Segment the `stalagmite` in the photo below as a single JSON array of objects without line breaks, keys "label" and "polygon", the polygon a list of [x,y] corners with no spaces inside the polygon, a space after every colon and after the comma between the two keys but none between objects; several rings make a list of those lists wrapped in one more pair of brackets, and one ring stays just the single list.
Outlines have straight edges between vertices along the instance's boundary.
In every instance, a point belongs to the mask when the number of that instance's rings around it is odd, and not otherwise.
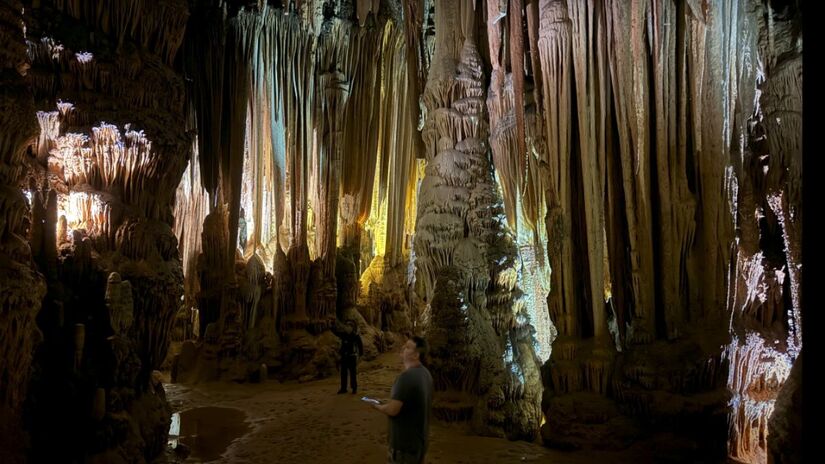
[{"label": "stalagmite", "polygon": [[[500,200],[495,189],[486,141],[488,124],[484,105],[483,70],[475,42],[475,11],[470,1],[458,5],[444,1],[436,3],[436,50],[423,98],[427,109],[423,134],[429,163],[420,190],[415,242],[418,293],[431,312],[428,331],[433,349],[433,368],[438,392],[468,392],[480,397],[468,415],[449,406],[436,406],[436,415],[453,420],[471,417],[475,430],[487,434],[505,434],[511,437],[529,437],[536,434],[539,418],[540,385],[532,331],[524,331],[524,305],[517,287],[514,263],[516,248],[504,231]],[[464,374],[458,377],[450,373],[458,370],[454,363],[464,364]],[[477,337],[477,349],[461,337]],[[494,399],[504,394],[512,407]],[[506,372],[525,372],[515,376],[508,376]],[[512,424],[509,429],[502,429],[503,423]]]},{"label": "stalagmite", "polygon": [[[520,287],[524,292],[528,312],[535,328],[540,358],[544,362],[549,355],[554,331],[547,309],[547,296],[551,272],[545,254],[547,237],[544,223],[537,220],[545,215],[545,174],[539,169],[545,149],[543,127],[537,113],[538,102],[532,101],[535,92],[528,93],[525,104],[524,86],[523,49],[516,53],[511,49],[512,55],[508,73],[506,65],[494,68],[491,78],[487,107],[490,115],[490,145],[493,161],[497,174],[496,178],[502,190],[508,224],[514,233],[521,258],[521,267],[518,271]],[[488,18],[487,31],[497,31],[498,25],[492,22],[496,17]],[[499,45],[491,41],[490,56],[499,55]],[[520,35],[512,31],[507,44],[522,40]],[[511,28],[517,23],[521,27],[520,14],[518,19],[511,17]],[[536,48],[531,48],[531,56],[538,60],[538,54]],[[519,8],[515,3],[512,7],[513,16]],[[534,72],[533,81],[539,80]],[[536,5],[531,4],[530,13]]]},{"label": "stalagmite", "polygon": [[105,296],[106,305],[109,311],[109,319],[113,332],[126,338],[133,322],[133,304],[132,289],[129,281],[123,281],[118,273],[112,272],[109,276],[107,282]]}]

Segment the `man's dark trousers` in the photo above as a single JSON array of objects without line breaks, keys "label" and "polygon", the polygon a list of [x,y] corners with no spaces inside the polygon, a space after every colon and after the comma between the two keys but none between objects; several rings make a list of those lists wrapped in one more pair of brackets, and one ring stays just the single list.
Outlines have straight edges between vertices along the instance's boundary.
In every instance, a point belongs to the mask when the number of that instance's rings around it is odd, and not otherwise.
[{"label": "man's dark trousers", "polygon": [[356,370],[357,360],[357,356],[343,356],[341,360],[341,386],[340,391],[346,391],[347,381],[347,374],[349,371],[350,381],[350,385],[353,392],[357,392],[357,374]]}]

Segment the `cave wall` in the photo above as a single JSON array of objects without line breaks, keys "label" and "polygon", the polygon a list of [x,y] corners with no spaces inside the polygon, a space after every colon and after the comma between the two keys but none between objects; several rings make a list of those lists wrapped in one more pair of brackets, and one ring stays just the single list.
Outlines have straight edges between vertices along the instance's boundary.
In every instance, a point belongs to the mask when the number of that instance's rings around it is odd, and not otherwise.
[{"label": "cave wall", "polygon": [[34,107],[40,130],[25,159],[28,172],[19,186],[31,196],[31,245],[39,270],[45,275],[48,291],[37,321],[44,338],[36,353],[25,408],[32,460],[63,458],[125,462],[149,462],[165,449],[170,413],[157,372],[166,356],[172,320],[181,302],[183,275],[176,240],[171,227],[175,191],[185,167],[191,142],[183,124],[184,96],[183,77],[172,69],[189,12],[185,2],[139,5],[117,1],[104,10],[95,2],[55,2],[27,4],[24,15]]},{"label": "cave wall", "polygon": [[[801,146],[801,25],[798,7],[774,2],[597,2],[551,0],[536,2],[487,2],[487,21],[491,63],[490,119],[499,121],[491,142],[510,224],[522,244],[546,234],[547,257],[552,270],[548,306],[558,334],[545,367],[545,444],[561,447],[621,447],[652,432],[672,433],[683,441],[657,445],[663,455],[688,456],[700,441],[717,456],[728,454],[747,460],[764,461],[766,429],[773,402],[800,347],[799,293]],[[534,117],[543,128],[543,140],[536,141]],[[544,229],[533,219],[546,210]],[[582,407],[593,420],[580,421]]]},{"label": "cave wall", "polygon": [[758,11],[761,17],[756,29],[759,61],[756,71],[756,85],[753,114],[748,114],[742,152],[734,166],[739,178],[736,205],[737,242],[731,266],[728,308],[731,313],[731,340],[725,350],[731,365],[727,382],[731,395],[729,453],[743,462],[801,462],[800,434],[801,406],[799,396],[803,323],[801,316],[802,196],[802,72],[801,11],[797,6],[769,2]]},{"label": "cave wall", "polygon": [[[559,332],[545,376],[547,383],[545,438],[552,446],[587,447],[593,434],[603,437],[599,446],[622,447],[643,429],[671,432],[707,443],[711,453],[724,454],[725,416],[724,368],[720,346],[727,340],[724,269],[728,266],[733,234],[732,204],[734,179],[729,169],[734,153],[731,149],[744,122],[733,115],[749,105],[741,73],[752,69],[742,58],[752,47],[752,33],[739,2],[710,4],[667,2],[547,2],[538,3],[542,20],[538,43],[546,112],[547,166],[568,167],[570,176],[550,174],[551,182],[545,196],[551,267],[556,271],[548,303]],[[582,402],[599,418],[590,426],[569,423]],[[610,431],[632,417],[625,433],[611,436]],[[567,107],[575,117],[567,118]]]},{"label": "cave wall", "polygon": [[406,273],[414,216],[416,171],[415,128],[417,115],[409,109],[414,99],[398,5],[357,5],[353,2],[303,2],[299,5],[241,5],[236,2],[203,3],[194,9],[184,41],[183,70],[192,77],[190,118],[199,139],[190,172],[179,188],[196,196],[180,203],[175,226],[187,258],[186,299],[198,311],[198,345],[188,342],[175,370],[183,378],[257,378],[262,363],[275,375],[301,379],[328,375],[335,370],[337,342],[332,333],[336,320],[355,317],[370,334],[371,353],[384,344],[382,329],[411,330],[406,290]]},{"label": "cave wall", "polygon": [[[518,259],[531,273],[520,268],[519,288],[526,293],[540,356],[542,344],[552,340],[552,354],[542,370],[545,387],[543,436],[549,446],[619,448],[652,435],[676,437],[656,444],[663,456],[689,458],[705,442],[705,453],[764,459],[766,428],[773,402],[799,349],[800,162],[801,66],[800,19],[797,6],[754,1],[694,2],[507,1],[491,1],[474,11],[484,24],[481,76],[488,72],[489,143],[508,227],[519,249]],[[438,305],[455,306],[453,321],[439,320],[436,324],[459,324],[447,347],[476,345],[459,309],[466,299],[454,279],[480,265],[474,261],[450,270],[455,243],[461,240],[461,188],[476,180],[439,158],[442,151],[457,159],[447,141],[457,124],[448,124],[471,104],[447,83],[468,81],[458,53],[464,39],[458,24],[439,30],[439,15],[459,17],[460,7],[435,3],[435,38],[428,77],[443,84],[424,91],[424,140],[429,161],[421,184],[416,235],[417,294],[435,319]],[[547,295],[548,321],[540,319],[534,295]],[[432,103],[438,98],[459,100],[461,107]],[[440,270],[449,275],[437,291]],[[591,419],[580,421],[582,407]]]},{"label": "cave wall", "polygon": [[32,93],[30,89],[28,71],[30,64],[26,51],[22,18],[23,4],[15,1],[0,2],[0,99],[0,461],[10,463],[23,462],[25,442],[22,433],[22,409],[26,396],[34,349],[41,337],[35,321],[46,292],[45,280],[33,261],[32,251],[27,239],[31,224],[26,197],[17,186],[27,170],[25,165],[26,149],[37,137],[37,124]]}]

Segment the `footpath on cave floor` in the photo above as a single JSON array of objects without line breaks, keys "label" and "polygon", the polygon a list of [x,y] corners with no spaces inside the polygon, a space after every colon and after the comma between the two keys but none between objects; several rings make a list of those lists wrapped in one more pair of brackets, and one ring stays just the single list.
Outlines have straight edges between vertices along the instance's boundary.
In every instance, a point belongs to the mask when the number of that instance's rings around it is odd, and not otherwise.
[{"label": "footpath on cave floor", "polygon": [[[387,418],[360,400],[362,396],[387,398],[394,380],[402,368],[398,353],[384,353],[374,360],[359,363],[359,394],[336,394],[340,383],[337,376],[305,383],[269,381],[262,383],[207,382],[194,385],[166,384],[167,397],[174,411],[181,413],[181,439],[193,453],[184,460],[172,458],[173,462],[187,463],[204,462],[227,463],[386,463]],[[535,462],[564,464],[603,463],[632,463],[649,462],[650,458],[641,451],[616,453],[591,451],[565,452],[548,449],[537,443],[476,436],[471,434],[465,424],[452,424],[434,420],[431,425],[428,463],[506,463]]]}]

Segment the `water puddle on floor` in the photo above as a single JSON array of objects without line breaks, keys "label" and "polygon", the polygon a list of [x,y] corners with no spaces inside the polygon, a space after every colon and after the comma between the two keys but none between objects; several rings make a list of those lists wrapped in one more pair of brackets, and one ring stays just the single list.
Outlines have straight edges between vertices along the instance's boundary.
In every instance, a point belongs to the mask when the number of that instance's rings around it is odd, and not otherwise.
[{"label": "water puddle on floor", "polygon": [[224,453],[233,440],[244,435],[252,429],[246,421],[246,414],[242,411],[234,408],[214,407],[200,407],[173,414],[169,434],[169,445],[174,449],[178,443],[183,443],[189,448],[190,452],[186,462],[205,462],[217,459]]}]

